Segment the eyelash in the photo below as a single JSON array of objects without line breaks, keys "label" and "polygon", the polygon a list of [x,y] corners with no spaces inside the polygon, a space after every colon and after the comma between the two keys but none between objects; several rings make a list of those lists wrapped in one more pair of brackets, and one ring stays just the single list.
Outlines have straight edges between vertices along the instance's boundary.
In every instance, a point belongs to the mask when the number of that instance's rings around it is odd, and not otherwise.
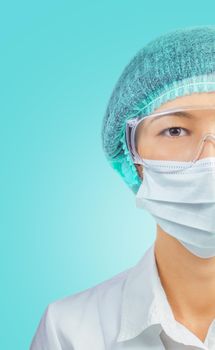
[{"label": "eyelash", "polygon": [[189,134],[189,131],[185,128],[184,128],[177,126],[172,126],[174,127],[170,127],[162,130],[158,135],[162,135],[172,138],[176,138],[183,137],[179,135],[179,136],[164,135],[165,131],[167,131],[171,129],[181,129],[187,131]]}]

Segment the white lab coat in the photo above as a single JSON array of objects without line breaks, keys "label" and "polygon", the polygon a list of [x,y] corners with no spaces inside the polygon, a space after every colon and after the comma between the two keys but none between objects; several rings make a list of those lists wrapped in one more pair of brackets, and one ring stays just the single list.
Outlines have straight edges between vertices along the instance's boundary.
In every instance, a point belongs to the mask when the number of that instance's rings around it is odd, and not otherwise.
[{"label": "white lab coat", "polygon": [[137,264],[107,280],[90,288],[49,304],[45,310],[31,343],[30,350],[118,350],[122,349],[131,350],[177,350],[192,349],[204,349],[215,350],[215,318],[210,326],[204,343],[193,333],[180,323],[176,321],[160,280],[155,262],[154,243],[145,253]]}]

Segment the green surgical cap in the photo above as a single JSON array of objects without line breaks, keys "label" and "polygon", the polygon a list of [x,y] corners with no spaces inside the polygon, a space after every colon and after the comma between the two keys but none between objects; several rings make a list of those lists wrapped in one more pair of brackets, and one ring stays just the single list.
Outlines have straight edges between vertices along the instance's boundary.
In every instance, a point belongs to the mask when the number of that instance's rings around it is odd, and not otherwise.
[{"label": "green surgical cap", "polygon": [[103,119],[101,132],[103,149],[106,157],[111,166],[116,170],[130,189],[136,194],[142,181],[133,162],[125,141],[125,132],[126,120],[141,115],[148,115],[164,103],[178,97],[193,93],[215,91],[215,25],[202,25],[198,26],[178,29],[159,36],[140,49],[126,66],[118,80],[109,99]]}]

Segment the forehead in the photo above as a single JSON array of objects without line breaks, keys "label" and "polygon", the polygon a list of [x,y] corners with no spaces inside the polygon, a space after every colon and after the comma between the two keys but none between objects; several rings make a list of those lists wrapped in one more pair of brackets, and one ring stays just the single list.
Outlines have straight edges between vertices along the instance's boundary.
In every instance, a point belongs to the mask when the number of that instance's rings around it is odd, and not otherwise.
[{"label": "forehead", "polygon": [[164,110],[167,112],[162,112],[159,116],[159,113],[154,115],[153,114],[147,118],[143,118],[141,122],[139,123],[138,128],[141,128],[141,124],[148,128],[149,127],[158,125],[162,125],[166,123],[174,120],[176,122],[177,118],[183,119],[183,122],[193,123],[193,126],[202,126],[202,123],[208,125],[210,121],[215,122],[215,104],[211,107],[201,106],[200,108],[194,107],[192,110],[192,107],[188,109],[182,107],[178,107],[175,109]]},{"label": "forehead", "polygon": [[194,93],[176,98],[176,99],[169,101],[163,104],[152,113],[155,113],[166,110],[172,108],[187,106],[197,105],[201,106],[205,106],[214,104],[215,106],[215,91],[211,91],[213,92]]}]

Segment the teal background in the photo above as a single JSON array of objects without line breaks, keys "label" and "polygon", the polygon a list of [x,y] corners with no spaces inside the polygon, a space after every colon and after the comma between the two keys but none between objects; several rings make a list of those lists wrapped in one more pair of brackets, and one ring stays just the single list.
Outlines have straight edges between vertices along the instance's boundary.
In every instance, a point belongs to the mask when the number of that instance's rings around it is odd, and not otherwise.
[{"label": "teal background", "polygon": [[134,195],[119,176],[108,164],[103,153],[101,142],[101,125],[106,106],[114,86],[124,67],[141,47],[157,36],[179,27],[204,24],[214,24],[214,13],[215,5],[213,1],[136,1],[39,1],[6,1],[0,10],[1,66],[0,92],[1,96],[0,112],[1,120],[0,150],[1,158],[0,185],[1,189],[1,218],[0,222],[1,242],[1,318],[0,349],[28,349],[41,317],[47,305],[53,301],[93,286],[136,264],[155,239],[156,226],[153,218],[146,212],[136,208]]}]

